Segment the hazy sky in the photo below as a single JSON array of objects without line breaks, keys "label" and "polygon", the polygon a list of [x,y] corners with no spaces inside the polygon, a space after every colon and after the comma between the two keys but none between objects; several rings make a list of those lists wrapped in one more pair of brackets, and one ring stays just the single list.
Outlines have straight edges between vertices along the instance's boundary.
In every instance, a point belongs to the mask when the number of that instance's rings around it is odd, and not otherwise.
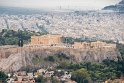
[{"label": "hazy sky", "polygon": [[119,2],[120,1],[122,0],[0,0],[0,6],[7,6],[22,7],[37,8],[56,8],[61,6],[63,8],[74,8],[89,9],[99,9],[104,7],[105,6],[115,4]]}]

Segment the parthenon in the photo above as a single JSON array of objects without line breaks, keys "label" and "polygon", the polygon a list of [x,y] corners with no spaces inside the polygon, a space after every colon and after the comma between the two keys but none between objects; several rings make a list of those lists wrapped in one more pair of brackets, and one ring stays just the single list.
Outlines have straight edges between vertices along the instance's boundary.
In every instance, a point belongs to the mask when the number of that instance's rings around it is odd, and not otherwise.
[{"label": "parthenon", "polygon": [[39,44],[42,45],[57,45],[63,43],[61,42],[62,40],[61,41],[62,37],[61,35],[53,35],[47,34],[49,35],[37,36],[32,36],[31,39],[31,45],[35,45]]}]

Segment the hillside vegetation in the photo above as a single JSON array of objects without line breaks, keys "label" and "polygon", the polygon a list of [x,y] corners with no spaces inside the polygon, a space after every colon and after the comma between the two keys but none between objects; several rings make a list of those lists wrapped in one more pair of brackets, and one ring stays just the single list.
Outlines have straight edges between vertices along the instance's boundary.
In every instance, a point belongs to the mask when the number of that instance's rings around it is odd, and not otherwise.
[{"label": "hillside vegetation", "polygon": [[1,33],[0,31],[0,45],[17,45],[18,43],[18,42],[20,35],[23,39],[24,43],[26,43],[30,42],[30,39],[32,35],[43,35],[43,33],[39,32],[27,31],[23,31],[19,30],[17,31],[11,30],[3,29]]}]

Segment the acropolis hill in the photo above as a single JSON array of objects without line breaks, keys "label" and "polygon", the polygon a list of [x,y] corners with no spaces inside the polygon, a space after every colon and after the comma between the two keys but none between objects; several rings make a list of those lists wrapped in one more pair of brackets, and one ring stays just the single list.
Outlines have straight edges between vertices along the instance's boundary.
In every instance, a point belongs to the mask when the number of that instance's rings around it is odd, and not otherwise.
[{"label": "acropolis hill", "polygon": [[36,57],[40,57],[44,58],[48,56],[53,56],[59,53],[61,53],[66,54],[69,58],[70,56],[71,61],[76,62],[88,61],[92,62],[100,62],[104,60],[104,59],[108,59],[117,60],[117,57],[121,55],[120,54],[116,48],[116,44],[108,44],[104,42],[99,41],[93,42],[76,42],[73,44],[66,44],[61,41],[62,36],[58,35],[51,35],[47,34],[49,35],[37,36],[32,36],[31,39],[31,43],[22,47],[14,46],[1,46],[0,49],[0,66],[1,70],[8,71],[16,71],[20,69],[20,68],[28,65],[32,65],[33,67],[34,63],[33,64],[32,59]]}]

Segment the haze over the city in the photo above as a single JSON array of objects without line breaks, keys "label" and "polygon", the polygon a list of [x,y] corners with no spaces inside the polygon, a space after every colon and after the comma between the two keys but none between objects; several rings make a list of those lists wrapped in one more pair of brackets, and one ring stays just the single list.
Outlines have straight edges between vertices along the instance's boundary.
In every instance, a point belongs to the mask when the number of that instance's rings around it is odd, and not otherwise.
[{"label": "haze over the city", "polygon": [[95,10],[100,9],[106,6],[111,5],[117,4],[117,3],[121,1],[122,0],[0,0],[0,6],[6,6],[15,7],[19,7],[34,8],[43,8],[56,9],[62,7],[60,8],[67,9],[81,9],[88,10],[86,9],[90,10],[95,9]]}]

